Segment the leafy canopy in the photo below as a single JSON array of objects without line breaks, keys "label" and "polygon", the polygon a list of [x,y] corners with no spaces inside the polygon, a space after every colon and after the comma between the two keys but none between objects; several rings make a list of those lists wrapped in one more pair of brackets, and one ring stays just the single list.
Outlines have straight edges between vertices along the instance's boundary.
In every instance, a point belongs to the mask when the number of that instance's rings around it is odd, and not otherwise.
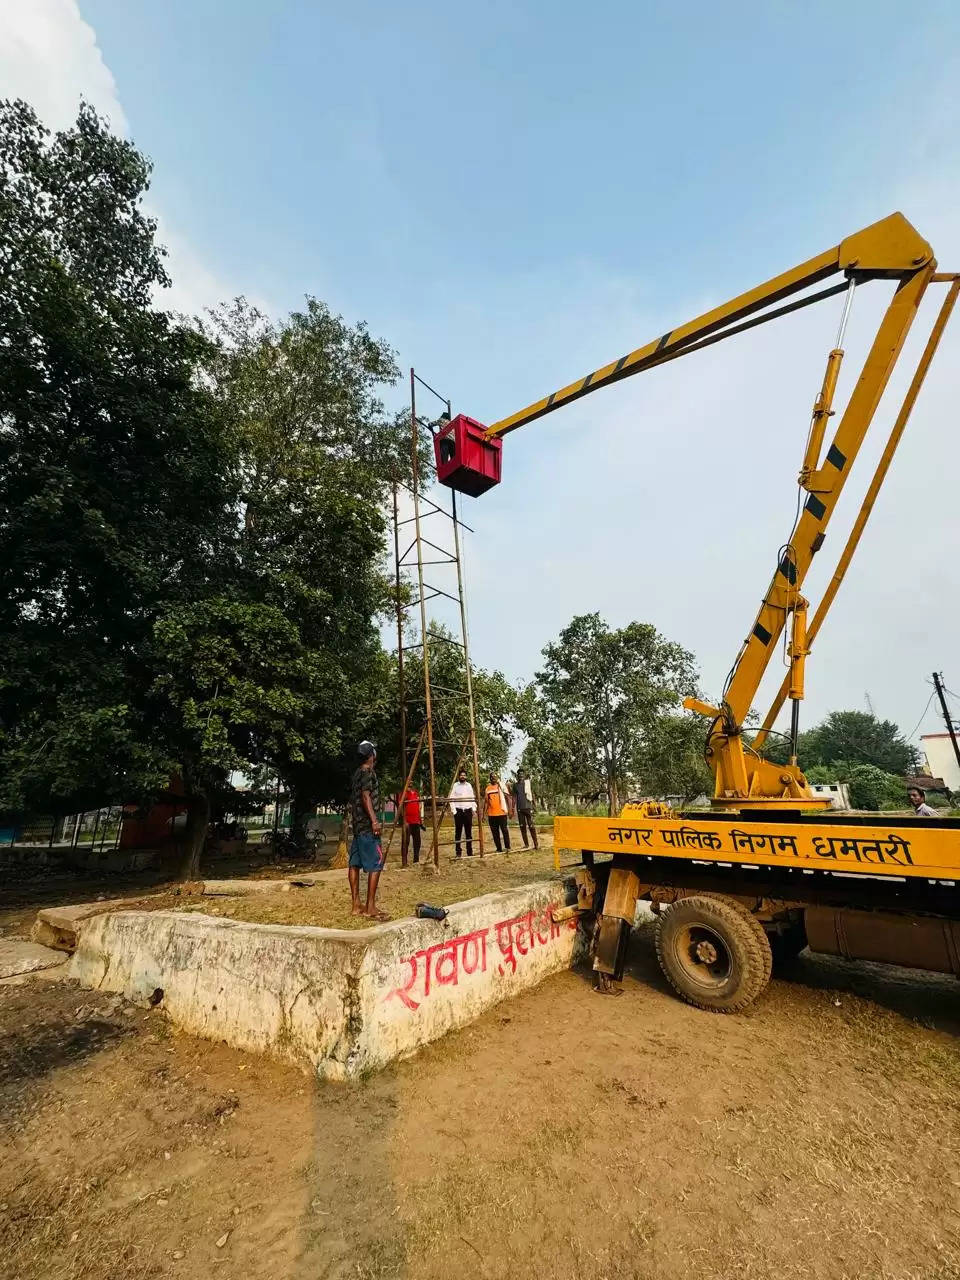
[{"label": "leafy canopy", "polygon": [[[916,765],[916,750],[906,741],[897,725],[890,720],[881,720],[873,714],[856,710],[832,711],[820,724],[800,734],[798,742],[798,758],[805,771],[819,765],[830,767],[839,763],[871,765],[889,774],[902,775],[912,772]],[[767,758],[779,763],[786,763],[790,747],[784,738],[770,738],[762,751]]]},{"label": "leafy canopy", "polygon": [[677,789],[678,776],[672,776],[682,763],[685,775],[695,721],[681,713],[681,699],[696,692],[697,676],[691,653],[663,637],[652,624],[633,622],[620,629],[611,628],[597,613],[576,616],[556,640],[542,651],[546,662],[521,705],[521,727],[529,734],[532,745],[530,759],[538,758],[551,776],[577,794],[606,794],[611,814],[616,812],[633,784],[649,792]]},{"label": "leafy canopy", "polygon": [[236,503],[233,434],[196,375],[206,339],[150,307],[151,290],[167,281],[152,223],[139,208],[151,166],[129,143],[114,136],[91,108],[83,105],[74,126],[51,136],[24,102],[0,102],[0,593],[5,609],[0,645],[0,805],[66,808],[135,797],[162,789],[176,760],[145,719],[144,694],[150,680],[147,654],[154,623],[174,601],[206,579],[211,564],[229,564],[229,525]]}]

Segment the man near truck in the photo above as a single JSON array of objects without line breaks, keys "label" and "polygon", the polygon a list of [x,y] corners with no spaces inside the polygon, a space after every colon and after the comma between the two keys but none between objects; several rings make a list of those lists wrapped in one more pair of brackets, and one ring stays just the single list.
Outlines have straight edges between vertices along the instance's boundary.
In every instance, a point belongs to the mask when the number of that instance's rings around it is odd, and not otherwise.
[{"label": "man near truck", "polygon": [[466,768],[461,768],[448,798],[448,802],[453,810],[455,825],[455,858],[461,858],[461,845],[465,836],[467,858],[473,856],[472,832],[473,828],[473,814],[477,807],[473,786],[467,780]]},{"label": "man near truck", "polygon": [[508,794],[495,771],[489,773],[489,783],[485,789],[483,801],[483,813],[487,818],[497,852],[510,852],[510,838],[508,826],[510,803]]},{"label": "man near truck", "polygon": [[925,802],[925,792],[921,789],[917,787],[913,787],[908,790],[908,797],[910,802],[914,809],[916,816],[927,817],[931,817],[936,816],[934,809]]}]

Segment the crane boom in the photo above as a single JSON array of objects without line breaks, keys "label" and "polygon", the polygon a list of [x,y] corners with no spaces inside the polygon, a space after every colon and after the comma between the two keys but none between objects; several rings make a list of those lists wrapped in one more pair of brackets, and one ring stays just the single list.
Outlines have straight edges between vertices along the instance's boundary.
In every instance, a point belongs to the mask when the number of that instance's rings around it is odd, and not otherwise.
[{"label": "crane boom", "polygon": [[[913,273],[933,261],[933,250],[901,213],[894,213],[840,242],[836,246],[672,330],[486,428],[489,437],[501,437],[588,394],[661,363],[698,345],[704,339],[729,327],[733,333],[738,322],[841,271],[856,272],[859,278],[894,278]],[[757,322],[774,318],[771,314]]]},{"label": "crane boom", "polygon": [[[715,805],[733,808],[818,808],[827,803],[813,796],[796,761],[797,709],[803,694],[804,661],[846,568],[956,297],[956,276],[937,275],[933,250],[901,213],[895,213],[842,240],[838,245],[707,312],[486,428],[470,419],[458,419],[465,443],[479,458],[485,445],[495,464],[481,462],[487,473],[469,492],[479,493],[500,479],[500,440],[508,433],[597,390],[844,290],[848,293],[839,342],[829,354],[821,390],[815,402],[799,483],[807,495],[787,543],[781,549],[774,574],[731,672],[719,707],[689,699],[685,705],[713,719],[706,755],[715,773]],[[831,587],[807,635],[807,604],[800,591],[913,323],[926,289],[933,279],[954,281],[950,299],[932,333],[861,513]],[[896,281],[896,287],[827,450],[821,453],[842,359],[842,333],[854,287],[873,278]],[[790,669],[763,731],[764,737],[785,697],[793,699],[792,754],[789,765],[774,765],[743,744],[743,726],[780,636],[790,621]],[[443,443],[437,438],[438,476],[455,488],[471,466],[451,453],[453,434]],[[785,303],[840,272],[843,282]]]}]

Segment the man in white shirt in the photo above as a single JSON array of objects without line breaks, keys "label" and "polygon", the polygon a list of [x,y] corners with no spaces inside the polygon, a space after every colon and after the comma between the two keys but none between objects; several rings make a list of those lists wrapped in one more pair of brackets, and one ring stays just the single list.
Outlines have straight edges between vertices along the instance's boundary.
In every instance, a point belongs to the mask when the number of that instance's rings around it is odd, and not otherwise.
[{"label": "man in white shirt", "polygon": [[473,850],[472,833],[473,814],[476,808],[476,799],[473,787],[467,780],[467,772],[462,767],[447,799],[453,810],[455,826],[455,850],[456,858],[461,858],[461,842],[465,838],[467,856],[472,857]]},{"label": "man in white shirt", "polygon": [[935,811],[932,807],[925,803],[925,792],[919,788],[914,787],[908,790],[908,798],[914,809],[916,816],[927,817],[931,817],[936,816]]}]

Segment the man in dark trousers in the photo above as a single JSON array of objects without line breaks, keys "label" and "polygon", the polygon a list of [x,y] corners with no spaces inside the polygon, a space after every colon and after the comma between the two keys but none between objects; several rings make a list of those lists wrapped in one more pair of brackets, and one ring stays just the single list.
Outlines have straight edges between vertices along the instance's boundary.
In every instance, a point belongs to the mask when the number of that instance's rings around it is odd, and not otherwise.
[{"label": "man in dark trousers", "polygon": [[510,804],[508,794],[495,771],[489,773],[489,783],[485,790],[483,801],[483,813],[487,817],[497,852],[510,851],[510,840],[508,822]]},{"label": "man in dark trousers", "polygon": [[456,857],[461,858],[461,840],[465,837],[467,857],[472,857],[473,853],[472,828],[474,811],[476,810],[476,798],[473,787],[467,780],[466,770],[461,768],[448,798],[448,802],[453,810],[455,826],[455,843]]},{"label": "man in dark trousers", "polygon": [[412,780],[401,801],[402,833],[403,850],[405,855],[408,845],[412,843],[414,864],[419,863],[423,822],[423,817],[420,797],[417,789]]},{"label": "man in dark trousers", "polygon": [[[376,747],[372,742],[365,740],[359,744],[358,751],[360,762],[352,777],[350,802],[353,831],[348,867],[348,873],[352,902],[352,915],[364,915],[378,921],[387,921],[389,916],[376,908],[376,893],[384,861],[380,839],[381,829],[378,815],[379,803],[379,788],[375,771]],[[361,907],[359,886],[361,869],[367,873],[366,907]]]},{"label": "man in dark trousers", "polygon": [[516,782],[514,788],[514,805],[517,819],[525,849],[529,849],[528,832],[533,844],[534,849],[538,849],[538,839],[533,817],[534,813],[531,782],[521,767],[517,772]]}]

